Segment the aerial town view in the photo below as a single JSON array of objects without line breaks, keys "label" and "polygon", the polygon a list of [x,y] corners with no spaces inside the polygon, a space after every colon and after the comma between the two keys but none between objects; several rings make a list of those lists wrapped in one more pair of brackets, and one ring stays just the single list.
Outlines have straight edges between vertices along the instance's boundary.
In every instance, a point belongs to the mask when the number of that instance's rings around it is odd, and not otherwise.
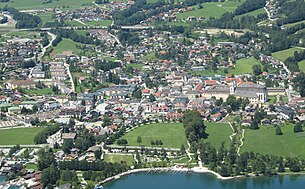
[{"label": "aerial town view", "polygon": [[215,189],[297,189],[305,187],[305,0],[0,0],[0,189]]}]

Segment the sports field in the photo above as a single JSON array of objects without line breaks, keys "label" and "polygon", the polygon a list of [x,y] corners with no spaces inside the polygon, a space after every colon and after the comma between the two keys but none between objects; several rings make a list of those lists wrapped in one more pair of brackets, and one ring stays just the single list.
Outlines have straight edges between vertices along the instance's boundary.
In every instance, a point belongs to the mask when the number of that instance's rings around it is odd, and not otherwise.
[{"label": "sports field", "polygon": [[37,133],[44,129],[45,128],[40,127],[37,127],[33,128],[17,128],[0,130],[0,145],[14,145],[18,144],[22,145],[22,144],[26,145],[30,144],[34,144],[34,138]]}]

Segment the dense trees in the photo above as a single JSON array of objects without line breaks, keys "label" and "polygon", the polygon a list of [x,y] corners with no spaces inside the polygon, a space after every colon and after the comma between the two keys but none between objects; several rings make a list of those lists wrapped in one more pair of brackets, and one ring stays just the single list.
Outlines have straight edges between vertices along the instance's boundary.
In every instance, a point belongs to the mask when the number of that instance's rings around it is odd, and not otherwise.
[{"label": "dense trees", "polygon": [[38,133],[37,134],[34,138],[35,145],[36,144],[41,144],[46,143],[46,140],[48,137],[49,136],[56,133],[56,132],[60,130],[60,126],[59,124],[55,124],[53,125],[48,127]]},{"label": "dense trees", "polygon": [[49,185],[55,185],[57,181],[60,177],[60,173],[58,169],[53,165],[51,165],[51,166],[47,168],[42,171],[41,179],[41,183],[42,182],[44,187],[47,187]]},{"label": "dense trees", "polygon": [[299,75],[296,75],[298,76],[292,79],[292,81],[294,82],[294,86],[293,84],[295,90],[296,90],[300,93],[301,97],[305,97],[305,75],[302,71]]},{"label": "dense trees", "polygon": [[246,0],[246,1],[237,7],[235,11],[235,15],[239,15],[249,12],[262,8],[265,6],[266,2],[265,0]]},{"label": "dense trees", "polygon": [[294,133],[301,132],[303,132],[302,125],[302,123],[301,122],[297,122],[294,126]]},{"label": "dense trees", "polygon": [[114,163],[109,163],[105,162],[102,160],[98,160],[94,162],[88,162],[85,160],[80,161],[74,160],[70,161],[63,161],[59,163],[59,166],[60,170],[73,170],[90,171],[88,170],[95,171],[103,171],[105,176],[107,177],[112,176],[125,171],[129,168],[128,167],[126,164]]},{"label": "dense trees", "polygon": [[26,13],[20,12],[14,8],[10,7],[4,7],[3,9],[4,11],[8,11],[13,15],[13,19],[17,21],[16,26],[17,29],[28,28],[34,28],[38,27],[41,23],[42,22],[39,16],[33,15]]},{"label": "dense trees", "polygon": [[60,36],[56,36],[56,37],[52,43],[52,46],[55,46],[53,47],[58,46],[56,45],[62,41],[62,37]]},{"label": "dense trees", "polygon": [[195,143],[199,142],[200,139],[208,137],[207,136],[207,134],[205,132],[205,126],[199,112],[195,110],[190,110],[192,111],[186,111],[184,114],[183,119],[183,123],[188,141],[192,144]]},{"label": "dense trees", "polygon": [[110,71],[108,70],[113,69],[119,67],[121,67],[122,66],[120,62],[107,61],[105,60],[97,59],[96,61],[95,59],[95,63],[94,65],[96,70]]},{"label": "dense trees", "polygon": [[62,29],[56,28],[58,29],[53,29],[49,32],[56,34],[58,37],[67,38],[68,38],[74,41],[75,42],[83,43],[84,44],[88,44],[99,45],[102,43],[98,40],[95,40],[94,38],[78,34],[78,33],[73,30],[66,29]]},{"label": "dense trees", "polygon": [[288,1],[281,6],[280,13],[284,13],[286,16],[281,19],[278,20],[277,23],[279,25],[296,22],[300,21],[305,20],[305,16],[304,12],[305,6],[305,2],[302,0],[298,0],[294,1]]}]

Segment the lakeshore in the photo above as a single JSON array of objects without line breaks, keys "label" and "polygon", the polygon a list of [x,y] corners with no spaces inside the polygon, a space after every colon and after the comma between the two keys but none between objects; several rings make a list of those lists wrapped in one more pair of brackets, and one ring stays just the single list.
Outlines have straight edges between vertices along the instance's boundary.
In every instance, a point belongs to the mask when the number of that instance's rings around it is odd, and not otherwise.
[{"label": "lakeshore", "polygon": [[216,178],[213,174],[205,174],[190,172],[188,174],[182,173],[165,172],[157,173],[153,173],[143,172],[141,173],[131,174],[122,178],[118,180],[114,180],[103,185],[103,189],[122,189],[120,188],[129,189],[185,189],[189,188],[194,189],[233,189],[237,188],[250,189],[284,189],[299,188],[303,188],[305,181],[305,175],[291,175],[268,177],[245,177],[238,179],[230,179],[224,180]]},{"label": "lakeshore", "polygon": [[228,177],[224,177],[220,175],[220,174],[205,167],[196,167],[192,168],[178,167],[163,167],[161,168],[146,168],[129,170],[127,171],[111,177],[109,177],[100,182],[98,185],[102,185],[107,183],[108,182],[119,179],[124,176],[126,176],[132,174],[144,172],[151,173],[162,173],[160,172],[169,173],[187,173],[191,172],[196,173],[206,173],[213,174],[218,179],[225,180],[229,180],[231,179],[244,177],[245,176]]}]

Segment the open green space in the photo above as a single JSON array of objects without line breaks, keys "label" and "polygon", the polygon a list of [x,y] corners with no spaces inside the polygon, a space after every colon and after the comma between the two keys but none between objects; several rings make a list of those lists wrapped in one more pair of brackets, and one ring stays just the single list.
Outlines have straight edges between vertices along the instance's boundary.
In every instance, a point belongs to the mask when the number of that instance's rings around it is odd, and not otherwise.
[{"label": "open green space", "polygon": [[38,171],[38,165],[37,164],[29,163],[27,164],[25,164],[25,168],[27,169],[31,169],[36,171],[37,169]]},{"label": "open green space", "polygon": [[105,154],[104,156],[104,160],[107,162],[111,162],[113,163],[118,162],[116,163],[126,162],[126,164],[130,166],[134,165],[134,159],[132,155],[126,155],[110,154]]},{"label": "open green space", "polygon": [[46,88],[48,87],[41,89],[26,89],[22,90],[23,93],[28,95],[31,96],[36,96],[49,95],[47,94],[51,95],[54,94],[51,88]]},{"label": "open green space", "polygon": [[20,10],[38,9],[49,8],[53,8],[57,7],[59,8],[70,9],[79,8],[82,6],[87,6],[92,5],[92,0],[84,0],[80,1],[70,0],[54,0],[50,3],[47,3],[43,4],[44,0],[11,0],[10,2],[6,3],[0,3],[0,8],[2,8],[6,6],[13,7]]},{"label": "open green space", "polygon": [[304,72],[305,72],[305,60],[298,62],[299,69]]},{"label": "open green space", "polygon": [[132,63],[125,65],[128,67],[132,67],[133,69],[142,70],[142,69],[144,65],[145,64],[139,64]]},{"label": "open green space", "polygon": [[61,42],[56,45],[58,46],[54,47],[54,51],[55,49],[57,53],[62,53],[64,51],[73,51],[75,53],[79,53],[80,51],[81,50],[77,48],[76,45],[83,45],[83,44],[72,41],[71,39],[63,38]]},{"label": "open green space", "polygon": [[281,61],[283,61],[289,57],[293,56],[295,51],[296,51],[300,52],[302,49],[298,47],[294,47],[292,48],[291,48],[284,50],[273,53],[272,54],[273,57]]},{"label": "open green space", "polygon": [[260,8],[262,9],[258,9],[244,14],[239,15],[233,18],[240,18],[244,16],[257,16],[261,14],[267,14],[264,8]]},{"label": "open green space", "polygon": [[4,34],[5,36],[10,37],[15,37],[28,38],[32,38],[30,39],[36,38],[40,38],[40,34],[38,32],[26,31],[21,31],[15,32],[17,31],[13,31],[5,33]]},{"label": "open green space", "polygon": [[71,20],[73,21],[64,21],[64,23],[70,26],[76,27],[80,27],[85,26],[85,25],[75,20]]},{"label": "open green space", "polygon": [[257,60],[253,57],[249,57],[251,58],[246,58],[240,59],[236,62],[235,69],[228,69],[228,72],[226,73],[224,72],[224,68],[220,68],[214,71],[212,70],[205,70],[193,72],[191,73],[193,74],[201,76],[209,76],[220,75],[235,74],[233,75],[240,74],[253,73],[252,67],[255,65],[259,65],[261,64],[259,60]]},{"label": "open green space", "polygon": [[204,140],[206,141],[204,142],[209,142],[211,145],[217,149],[220,147],[222,142],[225,142],[225,146],[228,147],[230,146],[231,142],[230,138],[228,137],[232,134],[232,130],[229,124],[225,123],[206,122],[205,121],[206,131],[207,135],[208,133],[208,138]]},{"label": "open green space", "polygon": [[93,21],[85,22],[86,25],[91,26],[110,26],[112,22],[112,20],[101,20],[97,21]]},{"label": "open green space", "polygon": [[48,22],[54,22],[55,20],[54,16],[53,18],[54,14],[52,13],[41,13],[37,15],[41,18],[42,22],[42,26]]},{"label": "open green space", "polygon": [[249,58],[245,58],[237,60],[235,67],[235,69],[229,70],[229,74],[242,74],[251,73],[253,72],[252,67],[255,65],[259,65],[261,64],[259,60],[258,60],[253,57]]},{"label": "open green space", "polygon": [[34,144],[34,138],[37,133],[44,129],[45,128],[40,127],[36,127],[34,128],[17,128],[0,130],[0,145],[11,145],[22,144],[27,145]]},{"label": "open green space", "polygon": [[227,12],[231,12],[235,10],[236,9],[238,5],[240,5],[242,1],[236,1],[226,1],[222,3],[220,2],[208,2],[203,4],[203,8],[201,9],[200,10],[198,5],[194,6],[193,5],[193,10],[186,12],[177,14],[177,17],[180,19],[184,19],[190,17],[188,16],[193,16],[197,18],[202,17],[209,18],[211,17],[220,18],[221,15]]},{"label": "open green space", "polygon": [[[157,123],[153,124],[150,124],[141,126],[125,134],[122,138],[126,139],[128,141],[128,145],[133,146],[148,146],[152,147],[151,142],[153,140],[161,140],[164,144],[160,147],[169,148],[180,148],[183,144],[186,148],[187,146],[187,141],[184,128],[182,123]],[[137,143],[137,138],[140,136],[142,140],[142,143]]]},{"label": "open green space", "polygon": [[284,25],[287,27],[292,27],[299,24],[305,23],[305,20],[303,20],[301,21],[288,24]]},{"label": "open green space", "polygon": [[294,157],[299,156],[305,158],[304,144],[305,142],[305,132],[299,133],[293,133],[293,124],[287,124],[280,127],[284,135],[275,135],[275,126],[260,126],[260,129],[256,130],[252,130],[248,129],[245,130],[245,135],[244,144],[241,149],[242,152],[248,151],[249,152],[251,151],[255,153],[258,152],[264,154],[271,154],[279,156],[288,157],[286,156]]}]

